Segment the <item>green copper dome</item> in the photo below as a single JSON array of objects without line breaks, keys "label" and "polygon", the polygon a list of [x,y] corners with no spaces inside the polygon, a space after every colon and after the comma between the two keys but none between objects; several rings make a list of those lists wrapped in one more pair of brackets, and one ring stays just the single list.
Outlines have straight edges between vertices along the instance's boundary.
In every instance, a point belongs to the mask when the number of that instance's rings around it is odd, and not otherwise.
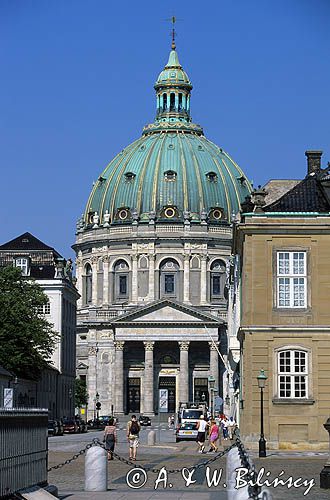
[{"label": "green copper dome", "polygon": [[192,222],[229,223],[232,213],[238,213],[240,204],[251,191],[251,186],[243,172],[227,153],[206,138],[201,127],[191,122],[190,111],[190,94],[192,87],[188,76],[180,65],[176,49],[172,47],[167,65],[160,74],[155,85],[157,101],[157,111],[155,123],[145,126],[142,136],[123,150],[109,163],[93,186],[79,230],[115,224],[145,223],[155,220],[160,222],[189,220]]}]

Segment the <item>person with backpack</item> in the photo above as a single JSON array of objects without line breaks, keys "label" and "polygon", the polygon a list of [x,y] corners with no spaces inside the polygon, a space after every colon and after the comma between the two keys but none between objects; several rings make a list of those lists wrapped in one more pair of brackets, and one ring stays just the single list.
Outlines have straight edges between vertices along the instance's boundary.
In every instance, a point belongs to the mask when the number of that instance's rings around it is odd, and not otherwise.
[{"label": "person with backpack", "polygon": [[110,417],[108,425],[105,427],[104,432],[104,437],[105,447],[108,453],[108,460],[113,460],[113,454],[115,446],[115,444],[117,440],[116,431],[116,427],[114,423],[114,419]]},{"label": "person with backpack", "polygon": [[132,415],[131,420],[128,422],[127,427],[127,437],[129,444],[129,459],[136,462],[136,458],[137,448],[139,444],[139,438],[140,426],[136,418],[136,415]]}]

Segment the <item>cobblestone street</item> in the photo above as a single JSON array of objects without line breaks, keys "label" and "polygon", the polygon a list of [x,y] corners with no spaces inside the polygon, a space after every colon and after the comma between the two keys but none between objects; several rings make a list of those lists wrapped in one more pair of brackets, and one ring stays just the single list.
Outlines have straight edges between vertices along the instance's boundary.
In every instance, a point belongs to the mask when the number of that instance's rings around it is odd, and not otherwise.
[{"label": "cobblestone street", "polygon": [[[142,434],[136,467],[152,467],[158,469],[165,467],[167,471],[167,489],[163,488],[164,482],[160,482],[158,489],[154,490],[157,474],[148,471],[148,479],[141,489],[133,489],[127,485],[126,476],[132,467],[116,460],[108,462],[109,474],[108,487],[110,491],[102,493],[84,493],[84,456],[80,457],[70,464],[58,470],[51,471],[49,475],[49,483],[55,484],[59,488],[60,498],[77,499],[108,499],[120,500],[131,499],[140,500],[164,498],[168,499],[201,500],[226,499],[226,460],[223,456],[210,465],[210,477],[215,469],[223,470],[220,482],[217,486],[207,487],[206,472],[204,467],[196,471],[193,476],[195,483],[187,487],[181,473],[171,473],[171,469],[180,469],[204,462],[213,457],[211,453],[198,455],[195,442],[183,442],[176,444],[173,438],[173,433],[164,428],[159,435],[159,443],[152,447],[146,445],[146,430]],[[270,481],[276,477],[284,470],[281,478],[285,480],[292,476],[294,481],[300,477],[309,482],[313,477],[316,483],[305,497],[304,493],[308,488],[307,484],[298,488],[281,486],[268,488],[273,496],[273,500],[280,500],[288,498],[296,500],[306,498],[324,500],[329,500],[330,492],[319,488],[319,475],[326,460],[326,453],[307,453],[273,452],[269,451],[269,456],[264,459],[259,459],[252,453],[256,469],[265,468],[264,481],[268,470],[271,474],[266,478]],[[75,441],[69,435],[59,441],[55,439],[50,440],[49,467],[58,464],[71,457],[95,437],[102,438],[102,433],[90,433]],[[115,451],[122,457],[128,458],[127,444],[124,438],[124,431],[119,431],[120,439]]]}]

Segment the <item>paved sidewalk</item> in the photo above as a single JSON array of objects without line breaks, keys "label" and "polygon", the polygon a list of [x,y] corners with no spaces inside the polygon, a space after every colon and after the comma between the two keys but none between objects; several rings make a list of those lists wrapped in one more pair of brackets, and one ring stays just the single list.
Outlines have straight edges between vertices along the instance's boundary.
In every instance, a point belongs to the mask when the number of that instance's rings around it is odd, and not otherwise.
[{"label": "paved sidewalk", "polygon": [[[100,493],[84,492],[84,459],[81,458],[57,471],[52,471],[49,475],[49,482],[57,485],[61,499],[76,500],[80,499],[99,500],[155,500],[159,499],[178,500],[225,500],[227,496],[225,485],[226,458],[221,458],[211,465],[211,471],[224,469],[218,486],[207,487],[204,468],[196,471],[194,477],[195,483],[187,487],[181,473],[171,474],[170,469],[188,467],[199,462],[207,460],[213,454],[197,455],[190,445],[182,444],[174,455],[171,449],[169,454],[159,449],[157,455],[154,448],[150,454],[148,447],[139,448],[140,458],[136,463],[136,467],[143,466],[160,468],[164,466],[168,472],[167,489],[163,489],[161,482],[158,490],[154,488],[157,475],[148,471],[147,483],[139,489],[130,488],[126,482],[126,474],[133,468],[115,460],[108,463],[109,469],[109,480],[108,485],[109,491]],[[253,457],[257,471],[264,467],[265,471],[262,480],[267,479],[271,482],[276,476],[286,480],[291,476],[295,480],[302,477],[300,488],[281,486],[268,488],[273,496],[273,500],[282,500],[286,499],[299,500],[330,500],[330,491],[319,489],[319,475],[325,463],[327,454],[320,455],[316,453],[310,454],[306,452],[299,455],[285,452],[274,453],[263,459]],[[57,463],[71,455],[67,453],[51,452],[49,464]],[[315,483],[305,497],[304,493],[313,479]],[[269,476],[264,475],[269,471]],[[284,473],[280,476],[282,469]]]}]

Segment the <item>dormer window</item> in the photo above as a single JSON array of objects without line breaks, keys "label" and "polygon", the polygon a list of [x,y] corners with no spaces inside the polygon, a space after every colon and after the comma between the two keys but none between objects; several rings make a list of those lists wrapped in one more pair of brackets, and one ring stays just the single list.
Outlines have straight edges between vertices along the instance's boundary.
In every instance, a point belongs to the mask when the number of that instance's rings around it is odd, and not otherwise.
[{"label": "dormer window", "polygon": [[215,172],[211,171],[207,173],[206,176],[210,183],[211,182],[215,182],[213,183],[217,182],[218,178],[217,174]]},{"label": "dormer window", "polygon": [[128,182],[133,182],[136,176],[136,174],[132,172],[127,172],[123,175],[125,176],[125,180]]},{"label": "dormer window", "polygon": [[164,177],[166,181],[175,181],[176,179],[177,173],[172,170],[169,170],[164,173]]},{"label": "dormer window", "polygon": [[29,275],[29,260],[28,258],[18,257],[20,258],[16,258],[14,262],[14,266],[20,268],[23,276],[25,276]]}]

